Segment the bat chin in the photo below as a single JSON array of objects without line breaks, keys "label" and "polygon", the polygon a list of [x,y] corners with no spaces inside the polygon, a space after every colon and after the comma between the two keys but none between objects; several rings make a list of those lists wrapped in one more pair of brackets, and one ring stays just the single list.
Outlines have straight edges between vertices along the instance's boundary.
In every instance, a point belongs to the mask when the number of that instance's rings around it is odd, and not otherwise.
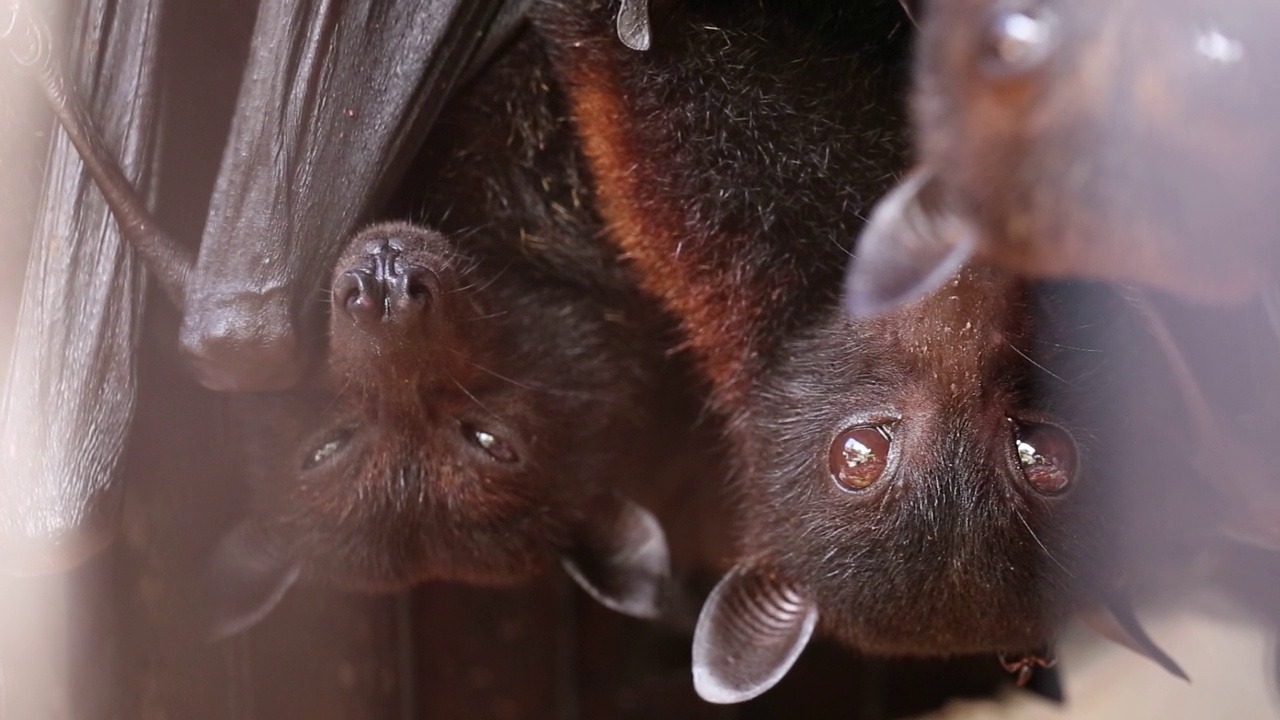
[{"label": "bat chin", "polygon": [[935,627],[884,633],[874,633],[846,639],[852,645],[867,653],[889,657],[903,657],[938,658],[995,654],[1010,657],[1032,654],[1040,648],[1052,646],[1056,632],[1039,628],[1014,630],[1002,632],[992,635],[988,628],[974,628],[971,633],[950,623]]}]

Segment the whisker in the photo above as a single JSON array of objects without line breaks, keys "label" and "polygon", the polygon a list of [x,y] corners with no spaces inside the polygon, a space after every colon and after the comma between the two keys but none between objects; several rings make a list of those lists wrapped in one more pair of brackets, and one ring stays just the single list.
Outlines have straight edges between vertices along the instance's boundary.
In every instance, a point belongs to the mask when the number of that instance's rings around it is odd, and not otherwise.
[{"label": "whisker", "polygon": [[448,375],[450,381],[457,386],[459,390],[469,398],[485,412],[501,422],[506,422],[503,418],[491,410],[464,386],[464,385],[451,375]]},{"label": "whisker", "polygon": [[472,322],[486,320],[504,316],[509,314],[509,311],[499,311],[491,314],[479,316],[462,320],[461,322]]},{"label": "whisker", "polygon": [[[472,290],[477,293],[484,292],[502,277],[514,264],[509,263],[495,274],[488,278],[481,284],[478,282],[465,286],[454,289],[453,292],[458,292]],[[472,272],[475,268],[473,267],[465,272]]]},{"label": "whisker", "polygon": [[1074,388],[1075,384],[1065,379],[1053,372],[1043,365],[1036,361],[1010,342],[1006,340],[1006,344],[1024,359],[1050,376],[1067,385]]},{"label": "whisker", "polygon": [[[476,362],[467,354],[445,345],[446,350],[457,356],[473,368],[516,387],[527,390],[553,396],[580,398],[599,401],[608,401],[612,404],[618,403],[608,395],[562,389],[545,386],[534,386],[523,383],[499,373]],[[456,379],[449,377],[456,383]]]},{"label": "whisker", "polygon": [[1105,351],[1101,348],[1085,348],[1054,342],[1039,338],[1035,338],[1033,342],[1049,347],[1067,350],[1089,353],[1102,353]]},{"label": "whisker", "polygon": [[1075,575],[1055,557],[1040,539],[1026,520],[1021,511],[1015,507],[1014,511],[1015,515],[1026,528],[1033,539],[1044,552],[1046,556],[1066,574],[1070,578],[1075,579]]}]

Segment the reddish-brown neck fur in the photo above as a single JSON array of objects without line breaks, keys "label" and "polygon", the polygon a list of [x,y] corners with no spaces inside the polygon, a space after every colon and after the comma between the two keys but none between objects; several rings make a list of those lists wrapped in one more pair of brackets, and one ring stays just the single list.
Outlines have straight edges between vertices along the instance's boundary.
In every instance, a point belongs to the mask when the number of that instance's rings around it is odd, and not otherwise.
[{"label": "reddish-brown neck fur", "polygon": [[661,13],[653,48],[641,54],[624,48],[611,31],[607,3],[583,2],[545,10],[541,25],[558,53],[557,66],[566,87],[610,239],[630,258],[647,290],[658,297],[682,322],[687,343],[711,381],[716,405],[731,412],[774,358],[779,338],[812,321],[813,310],[829,305],[852,238],[849,222],[831,223],[832,213],[853,222],[890,180],[884,168],[899,166],[898,88],[881,81],[855,49],[828,46],[787,9],[749,10],[713,4]]},{"label": "reddish-brown neck fur", "polygon": [[608,53],[597,53],[598,63],[576,63],[571,79],[576,120],[596,181],[599,205],[611,237],[640,270],[643,284],[682,318],[690,346],[726,402],[732,404],[743,394],[742,384],[753,374],[747,367],[755,358],[749,354],[726,352],[726,348],[757,347],[765,341],[758,335],[764,326],[759,317],[770,313],[768,306],[789,296],[796,278],[782,272],[772,279],[772,290],[761,298],[753,285],[743,282],[744,268],[735,268],[724,262],[720,248],[731,244],[750,242],[749,238],[711,233],[686,244],[691,235],[692,219],[680,213],[683,208],[663,195],[662,177],[669,169],[647,149],[655,144],[629,126],[630,110],[626,105],[625,92]]}]

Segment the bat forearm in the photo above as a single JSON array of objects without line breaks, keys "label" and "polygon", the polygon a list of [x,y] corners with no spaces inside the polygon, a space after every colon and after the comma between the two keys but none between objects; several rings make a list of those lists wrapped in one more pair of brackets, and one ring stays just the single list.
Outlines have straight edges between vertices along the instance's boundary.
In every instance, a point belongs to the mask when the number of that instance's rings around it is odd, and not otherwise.
[{"label": "bat forearm", "polygon": [[126,238],[172,302],[181,312],[185,302],[185,285],[193,260],[191,255],[165,235],[103,141],[90,116],[79,100],[54,51],[49,32],[44,23],[20,5],[13,3],[6,8],[11,15],[6,22],[0,21],[0,39],[5,41],[11,55],[18,64],[28,69],[37,80],[53,113],[80,155],[86,169],[99,188]]}]

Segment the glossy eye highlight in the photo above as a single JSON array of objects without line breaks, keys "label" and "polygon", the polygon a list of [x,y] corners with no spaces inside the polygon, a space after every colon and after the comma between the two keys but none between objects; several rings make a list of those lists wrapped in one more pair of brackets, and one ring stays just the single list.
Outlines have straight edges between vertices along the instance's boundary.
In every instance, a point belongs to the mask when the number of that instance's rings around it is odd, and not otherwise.
[{"label": "glossy eye highlight", "polygon": [[1041,423],[1018,423],[1014,441],[1019,463],[1027,482],[1037,491],[1046,495],[1055,495],[1066,491],[1074,480],[1077,471],[1078,457],[1077,449],[1073,439],[1066,431],[1052,425]]},{"label": "glossy eye highlight", "polygon": [[345,448],[356,432],[351,429],[343,429],[328,438],[307,456],[302,465],[304,471],[313,469],[331,460]]},{"label": "glossy eye highlight", "polygon": [[469,441],[496,461],[504,463],[516,463],[519,459],[518,455],[510,445],[495,435],[483,429],[467,424],[463,424],[462,431]]},{"label": "glossy eye highlight", "polygon": [[877,425],[866,425],[848,428],[836,437],[829,450],[829,468],[832,477],[841,488],[848,490],[862,490],[874,484],[881,476],[885,469],[891,445],[891,437],[886,427]]}]

